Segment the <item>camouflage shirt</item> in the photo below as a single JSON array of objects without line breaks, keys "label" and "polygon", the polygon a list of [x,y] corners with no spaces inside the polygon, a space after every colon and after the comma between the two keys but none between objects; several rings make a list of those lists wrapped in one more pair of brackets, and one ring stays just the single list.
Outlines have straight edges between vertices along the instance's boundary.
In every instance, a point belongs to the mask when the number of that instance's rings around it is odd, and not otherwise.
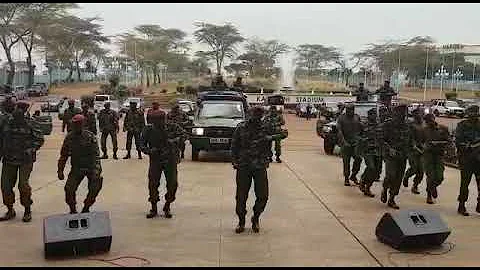
[{"label": "camouflage shirt", "polygon": [[83,114],[85,118],[85,128],[89,131],[96,135],[97,134],[97,130],[96,117],[94,112],[90,110],[86,111],[88,112],[82,112],[82,116]]},{"label": "camouflage shirt", "polygon": [[381,156],[381,151],[382,129],[381,131],[382,126],[378,123],[374,122],[369,122],[365,125],[361,135],[362,143],[360,152],[361,151],[362,155],[367,156]]},{"label": "camouflage shirt", "polygon": [[[435,125],[432,127],[426,125],[423,129],[423,136],[426,144],[425,149],[425,153],[428,153],[436,155],[443,156],[446,148],[450,139],[448,128],[435,122]],[[431,142],[436,142],[445,141],[445,144],[436,144]]]},{"label": "camouflage shirt", "polygon": [[455,142],[458,150],[460,154],[464,153],[466,149],[465,148],[465,144],[473,144],[480,141],[480,120],[476,119],[478,120],[473,121],[469,120],[464,120],[457,124],[455,138],[456,136]]},{"label": "camouflage shirt", "polygon": [[260,169],[268,167],[271,155],[271,142],[266,138],[269,134],[268,130],[265,124],[256,125],[252,124],[248,121],[239,123],[234,132],[232,140],[231,149],[233,163],[237,164],[241,167],[247,167]]},{"label": "camouflage shirt", "polygon": [[138,110],[133,111],[129,109],[125,117],[124,124],[124,130],[128,131],[129,132],[142,132],[145,126],[145,119],[144,114],[142,111]]},{"label": "camouflage shirt", "polygon": [[352,118],[348,117],[345,113],[338,117],[337,124],[337,129],[340,142],[341,144],[343,139],[344,140],[349,144],[353,145],[357,143],[362,129],[362,126],[359,115],[355,114]]},{"label": "camouflage shirt", "polygon": [[65,138],[60,153],[60,157],[58,161],[58,170],[62,172],[69,157],[71,158],[71,164],[72,170],[76,169],[77,170],[96,171],[97,174],[100,174],[102,170],[100,159],[100,154],[96,136],[91,132],[87,130],[84,130],[79,134],[70,131]]},{"label": "camouflage shirt", "polygon": [[62,131],[64,126],[65,127],[66,127],[67,132],[70,132],[71,130],[71,119],[72,119],[74,115],[83,113],[81,111],[81,110],[75,107],[72,109],[68,108],[65,110],[62,118],[63,124]]},{"label": "camouflage shirt", "polygon": [[119,118],[118,114],[114,111],[110,109],[109,110],[105,109],[102,109],[98,115],[99,125],[101,132],[105,132],[114,131],[119,129]]},{"label": "camouflage shirt", "polygon": [[34,125],[32,120],[26,117],[25,122],[21,123],[17,123],[12,116],[9,116],[2,128],[0,132],[1,148],[0,154],[3,158],[3,162],[9,164],[18,165],[34,163],[36,160],[36,152],[44,143],[44,138],[41,131]]},{"label": "camouflage shirt", "polygon": [[269,134],[273,134],[280,133],[282,130],[282,126],[285,125],[285,121],[282,114],[277,112],[273,112],[275,113],[269,113],[265,118],[265,123],[268,129]]},{"label": "camouflage shirt", "polygon": [[150,156],[150,159],[163,164],[179,163],[179,143],[183,140],[185,140],[186,133],[179,125],[172,123],[166,123],[164,129],[159,129],[152,125],[147,125],[142,133],[140,145],[141,151]]},{"label": "camouflage shirt", "polygon": [[426,127],[424,123],[417,123],[413,121],[409,123],[409,124],[412,134],[413,145],[414,149],[413,148],[413,153],[420,154],[423,152],[423,148],[425,141],[425,135],[424,131],[425,127]]},{"label": "camouflage shirt", "polygon": [[383,134],[382,138],[382,142],[384,146],[385,154],[387,156],[391,156],[388,151],[393,150],[395,156],[406,156],[412,150],[413,142],[413,138],[410,126],[406,122],[402,123],[398,123],[392,120],[389,120],[383,124],[382,128]]},{"label": "camouflage shirt", "polygon": [[188,124],[188,118],[187,114],[180,110],[176,111],[170,111],[167,115],[167,121],[172,122],[170,123],[175,123],[177,124],[183,128]]}]

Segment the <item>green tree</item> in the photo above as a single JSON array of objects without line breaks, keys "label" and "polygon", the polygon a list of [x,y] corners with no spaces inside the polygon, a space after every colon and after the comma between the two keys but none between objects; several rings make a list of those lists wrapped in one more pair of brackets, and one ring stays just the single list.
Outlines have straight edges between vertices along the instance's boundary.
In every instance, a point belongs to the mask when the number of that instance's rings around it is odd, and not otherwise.
[{"label": "green tree", "polygon": [[242,42],[245,40],[241,35],[236,27],[231,24],[226,24],[221,26],[207,23],[196,23],[195,25],[198,29],[194,32],[194,36],[197,42],[205,44],[211,49],[205,52],[207,56],[211,59],[215,60],[217,73],[220,74],[225,58],[232,58],[235,56],[236,52],[235,48],[237,44]]},{"label": "green tree", "polygon": [[298,54],[298,64],[300,68],[306,68],[308,76],[312,75],[314,71],[320,69],[324,67],[328,64],[337,62],[341,57],[341,54],[336,47],[327,47],[323,45],[319,44],[302,44],[297,47],[296,50]]},{"label": "green tree", "polygon": [[289,50],[289,46],[280,42],[276,40],[263,40],[256,38],[254,38],[249,40],[245,46],[246,52],[238,57],[238,59],[243,61],[242,63],[246,66],[248,66],[249,71],[252,76],[257,75],[262,75],[266,77],[276,73],[276,68],[275,70],[274,65],[279,55],[283,54]]}]

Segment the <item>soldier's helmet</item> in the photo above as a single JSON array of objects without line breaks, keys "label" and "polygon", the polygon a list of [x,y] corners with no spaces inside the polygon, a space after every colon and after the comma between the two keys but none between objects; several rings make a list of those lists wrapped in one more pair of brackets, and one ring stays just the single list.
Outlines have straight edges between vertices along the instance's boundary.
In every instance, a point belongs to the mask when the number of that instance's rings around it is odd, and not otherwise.
[{"label": "soldier's helmet", "polygon": [[466,116],[469,117],[478,117],[480,114],[479,110],[480,108],[478,105],[472,105],[468,107],[465,111]]}]

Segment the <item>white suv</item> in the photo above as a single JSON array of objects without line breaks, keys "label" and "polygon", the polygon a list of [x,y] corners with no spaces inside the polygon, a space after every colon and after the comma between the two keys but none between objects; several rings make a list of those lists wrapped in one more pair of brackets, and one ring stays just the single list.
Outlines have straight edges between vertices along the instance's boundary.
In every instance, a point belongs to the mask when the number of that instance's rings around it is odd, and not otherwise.
[{"label": "white suv", "polygon": [[433,100],[432,102],[431,111],[437,116],[443,115],[448,116],[456,116],[462,118],[464,117],[465,112],[465,108],[462,108],[456,101],[450,100],[439,99],[437,100]]}]

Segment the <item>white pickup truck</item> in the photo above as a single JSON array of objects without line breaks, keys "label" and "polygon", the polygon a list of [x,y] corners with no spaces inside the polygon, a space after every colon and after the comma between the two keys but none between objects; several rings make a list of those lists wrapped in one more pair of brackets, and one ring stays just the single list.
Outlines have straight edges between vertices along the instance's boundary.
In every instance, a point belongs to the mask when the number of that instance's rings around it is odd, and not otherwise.
[{"label": "white pickup truck", "polygon": [[436,100],[432,100],[432,105],[430,109],[431,112],[437,116],[438,116],[442,115],[451,117],[452,116],[463,118],[465,114],[465,108],[461,107],[457,102],[453,100],[438,99]]},{"label": "white pickup truck", "polygon": [[113,99],[111,95],[107,95],[99,94],[100,95],[95,95],[94,105],[94,109],[95,113],[96,113],[103,109],[104,107],[105,102],[109,102]]}]

